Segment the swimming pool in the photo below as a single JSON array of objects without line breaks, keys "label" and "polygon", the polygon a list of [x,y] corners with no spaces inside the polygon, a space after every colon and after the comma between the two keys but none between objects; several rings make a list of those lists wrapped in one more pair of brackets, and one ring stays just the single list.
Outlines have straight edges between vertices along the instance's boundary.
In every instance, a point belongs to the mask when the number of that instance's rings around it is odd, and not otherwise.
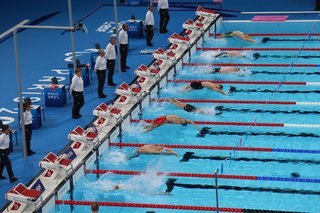
[{"label": "swimming pool", "polygon": [[[318,140],[320,136],[318,117],[318,84],[269,85],[265,82],[318,82],[318,75],[304,74],[304,72],[315,73],[319,71],[318,66],[311,67],[307,66],[295,67],[294,64],[317,64],[317,58],[301,59],[282,59],[266,58],[253,61],[249,59],[207,59],[199,56],[204,52],[198,51],[188,63],[194,63],[198,66],[184,66],[178,69],[176,74],[160,93],[154,95],[154,102],[133,119],[142,120],[153,119],[162,115],[173,114],[202,123],[199,127],[210,127],[200,135],[192,125],[184,126],[172,124],[162,126],[148,133],[138,133],[143,124],[131,123],[117,141],[113,141],[107,153],[103,153],[95,165],[88,168],[86,177],[80,179],[73,192],[64,196],[62,200],[113,202],[127,202],[138,208],[101,207],[101,212],[144,212],[156,208],[156,212],[182,212],[186,210],[163,209],[159,206],[141,206],[137,204],[165,204],[161,207],[189,206],[188,212],[199,212],[198,206],[207,207],[216,207],[216,201],[214,172],[219,170],[218,187],[219,207],[228,212],[268,212],[268,210],[292,212],[319,212],[318,201],[320,179],[317,166],[320,162]],[[185,85],[181,80],[222,80],[237,81],[238,83],[224,84],[225,90],[230,86],[236,86],[236,92],[226,96],[207,90],[194,91],[187,93],[178,93],[179,89]],[[182,157],[143,155],[129,161],[125,160],[126,155],[142,144],[164,144],[173,148]],[[212,69],[211,65],[200,65],[204,63],[245,65],[253,74],[246,73],[239,75],[199,74],[202,70]],[[206,115],[187,113],[163,100],[170,97],[177,98],[209,111],[211,115]],[[235,39],[224,43],[210,39],[201,47],[267,47],[263,44],[248,44]],[[314,22],[299,32],[290,24],[281,24],[281,30],[265,27],[268,32],[304,33],[313,30]],[[89,208],[76,205],[61,205],[51,212],[87,212]],[[285,43],[269,42],[267,46],[272,48],[289,47],[301,48],[304,42]],[[300,55],[299,52],[283,51],[269,51],[269,55]],[[222,30],[238,30],[238,23],[223,23]],[[241,30],[252,33],[262,33],[252,28],[251,22],[246,30],[246,23],[241,23]],[[174,186],[170,196],[161,194],[170,184]],[[126,185],[124,190],[112,190],[114,185],[119,183]],[[272,66],[266,64],[289,64],[289,66]],[[253,64],[264,64],[263,66],[249,66]],[[298,125],[277,125],[273,124],[300,124]],[[300,72],[300,74],[290,75],[291,72]],[[317,51],[313,51],[311,55],[317,55]],[[104,173],[110,169],[114,173]],[[292,174],[301,176],[292,178]],[[252,82],[241,84],[240,81]],[[159,175],[158,172],[170,173]],[[219,100],[219,104],[211,100]],[[138,175],[146,170],[146,174]],[[309,45],[315,47],[318,43]],[[300,54],[309,54],[304,51]],[[258,71],[255,75],[252,71]],[[118,146],[122,146],[121,152]]]}]

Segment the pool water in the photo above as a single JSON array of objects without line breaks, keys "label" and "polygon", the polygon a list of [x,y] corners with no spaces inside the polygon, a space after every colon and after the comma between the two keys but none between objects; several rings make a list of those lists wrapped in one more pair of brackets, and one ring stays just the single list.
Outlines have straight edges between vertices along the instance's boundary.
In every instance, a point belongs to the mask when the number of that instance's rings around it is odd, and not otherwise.
[{"label": "pool water", "polygon": [[[309,124],[320,124],[318,105],[312,104],[294,105],[204,103],[200,100],[248,100],[273,101],[319,102],[319,85],[279,85],[257,84],[224,84],[224,90],[228,90],[230,86],[235,86],[237,92],[226,95],[203,89],[186,93],[179,92],[185,84],[178,80],[220,80],[274,82],[286,81],[311,82],[319,82],[319,67],[301,67],[247,66],[251,73],[241,74],[218,74],[200,73],[214,68],[213,64],[318,64],[318,57],[303,58],[294,56],[320,56],[319,51],[305,51],[257,51],[262,55],[280,55],[291,56],[287,58],[268,57],[255,60],[249,58],[226,58],[216,59],[208,57],[209,51],[199,51],[191,58],[190,63],[209,63],[205,66],[183,66],[166,86],[155,99],[166,98],[186,99],[190,101],[201,101],[189,103],[209,112],[209,115],[188,113],[167,102],[153,102],[149,108],[144,109],[142,114],[133,119],[154,119],[162,115],[173,114],[195,121],[222,122],[276,123],[287,124],[307,124],[293,127],[219,125],[201,124],[198,128],[210,128],[202,135],[191,125],[185,126],[170,124],[159,127],[148,133],[141,133],[144,123],[132,123],[125,130],[121,138],[115,143],[182,145],[174,150],[181,156],[143,155],[127,161],[125,156],[137,148],[111,146],[99,159],[98,164],[89,169],[133,171],[147,172],[141,175],[124,175],[109,173],[100,175],[88,174],[78,182],[72,195],[74,200],[161,204],[215,207],[218,199],[219,207],[284,211],[309,212],[320,212],[319,202],[320,186],[320,172],[318,168],[320,163],[319,127],[312,128]],[[320,41],[273,42],[251,44],[235,39],[214,40],[211,36],[202,47],[259,47],[263,48],[298,47],[319,47]],[[272,151],[255,151],[206,149],[202,146],[212,146],[260,148],[271,148]],[[141,208],[101,207],[100,212],[145,212],[153,209]],[[218,178],[218,198],[215,193],[215,181],[212,175],[216,171],[221,175],[256,176],[258,180],[251,180],[247,178]],[[78,207],[60,206],[54,212],[69,212],[72,207],[74,212],[88,212],[90,207]],[[310,23],[305,32],[317,33],[318,24]],[[156,209],[155,212],[184,212],[186,210]],[[236,30],[238,25],[229,23],[221,29]],[[182,176],[158,175],[157,172],[174,173],[182,173]],[[162,193],[167,189],[169,183],[174,185],[170,195]],[[251,29],[251,22],[245,32],[258,33]],[[114,186],[120,184],[124,188],[114,191]],[[290,32],[296,32],[293,24],[289,24]],[[70,194],[66,194],[64,200],[70,200]],[[241,28],[245,28],[246,24],[241,22]],[[287,39],[295,39],[298,37],[285,37]],[[278,40],[283,37],[271,37]],[[252,55],[253,51],[248,51],[248,55]],[[200,212],[196,210],[187,212]],[[277,32],[276,28],[271,32]]]}]

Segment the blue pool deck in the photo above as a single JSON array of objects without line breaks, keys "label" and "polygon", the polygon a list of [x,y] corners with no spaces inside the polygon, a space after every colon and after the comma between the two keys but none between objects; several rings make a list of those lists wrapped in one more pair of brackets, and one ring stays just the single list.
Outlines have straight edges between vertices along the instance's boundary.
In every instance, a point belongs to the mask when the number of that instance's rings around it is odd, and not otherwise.
[{"label": "blue pool deck", "polygon": [[[67,99],[67,104],[61,108],[45,108],[45,120],[42,127],[33,131],[32,142],[32,149],[37,153],[25,160],[22,153],[21,136],[18,123],[17,104],[14,100],[17,96],[17,85],[13,41],[12,37],[5,40],[0,40],[0,58],[1,66],[0,91],[0,119],[11,122],[10,127],[18,131],[18,145],[14,145],[14,150],[10,155],[14,173],[21,183],[28,184],[40,170],[38,163],[49,152],[59,153],[69,142],[67,135],[76,125],[85,126],[93,120],[92,110],[102,102],[97,96],[97,80],[94,72],[92,84],[85,89],[85,105],[81,110],[82,118],[78,120],[71,119],[72,99]],[[47,76],[59,76],[66,79],[58,83],[68,84],[68,75],[58,75],[57,70],[67,70],[66,53],[71,52],[71,45],[69,32],[61,35],[62,31],[38,30],[26,30],[18,34],[22,83],[22,90],[26,97],[30,96],[40,101],[34,103],[44,107],[44,100],[43,91],[31,88],[36,84],[42,84]],[[67,1],[45,1],[40,0],[24,1],[13,0],[2,2],[0,33],[2,33],[24,19],[37,20],[39,25],[54,25],[65,26],[69,24]],[[111,0],[98,0],[90,1],[80,0],[73,2],[74,22],[82,19],[89,29],[89,35],[79,32],[75,33],[76,45],[76,50],[82,63],[89,63],[89,54],[85,50],[94,47],[95,43],[99,42],[104,49],[111,33],[102,33],[96,31],[103,23],[113,21],[113,8],[110,4]],[[127,64],[132,68],[125,73],[115,72],[114,79],[118,85],[123,82],[129,83],[135,78],[133,71],[141,64],[149,64],[152,60],[151,55],[139,55],[140,50],[149,49],[145,44],[145,38],[130,39],[130,48]],[[165,48],[168,44],[167,39],[173,32],[181,33],[182,29],[181,25],[186,19],[195,17],[195,9],[172,8],[170,12],[171,20],[168,28],[170,32],[166,34],[155,33],[153,50],[159,47]],[[127,21],[131,15],[135,15],[136,19],[144,19],[147,6],[118,6],[119,21]],[[1,205],[5,205],[5,193],[17,183],[10,184],[8,180],[0,180]],[[289,19],[299,19],[318,20],[318,13],[290,15]],[[252,18],[255,14],[240,14],[236,12],[230,12],[229,19],[239,19],[243,20]],[[115,98],[114,88],[105,87],[104,91],[108,97],[103,101],[107,102]],[[155,12],[155,22],[158,26],[159,16]],[[313,7],[307,4],[306,9]],[[6,170],[2,174],[7,176]],[[228,7],[229,2],[225,1]],[[237,8],[229,8],[235,10]]]}]

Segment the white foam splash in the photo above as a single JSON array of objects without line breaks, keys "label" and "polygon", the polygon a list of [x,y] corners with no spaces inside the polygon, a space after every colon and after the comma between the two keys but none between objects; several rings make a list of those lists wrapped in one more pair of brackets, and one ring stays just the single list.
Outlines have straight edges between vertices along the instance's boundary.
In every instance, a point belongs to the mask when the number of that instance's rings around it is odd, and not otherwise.
[{"label": "white foam splash", "polygon": [[122,150],[117,150],[113,151],[110,151],[104,158],[104,163],[115,165],[127,164],[126,156],[126,152],[125,154]]}]

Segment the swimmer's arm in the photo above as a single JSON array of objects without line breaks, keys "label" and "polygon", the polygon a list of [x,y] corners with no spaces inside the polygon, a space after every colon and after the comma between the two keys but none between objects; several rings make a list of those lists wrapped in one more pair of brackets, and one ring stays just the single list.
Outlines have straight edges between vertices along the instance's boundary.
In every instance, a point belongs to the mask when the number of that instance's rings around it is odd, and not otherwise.
[{"label": "swimmer's arm", "polygon": [[169,192],[160,192],[159,195],[166,195],[171,196],[173,195]]},{"label": "swimmer's arm", "polygon": [[179,93],[183,92],[189,92],[193,90],[188,84],[187,86],[186,86],[182,88],[177,92],[181,92]]},{"label": "swimmer's arm", "polygon": [[172,154],[178,157],[179,157],[179,154],[175,153],[172,149],[165,147],[162,148],[166,150],[168,154]]},{"label": "swimmer's arm", "polygon": [[145,126],[143,130],[143,132],[149,132],[153,130],[153,129],[157,127],[153,125],[149,125],[151,126]]},{"label": "swimmer's arm", "polygon": [[222,90],[217,89],[214,91],[216,91],[224,95],[228,95],[228,93]]},{"label": "swimmer's arm", "polygon": [[200,132],[200,129],[193,121],[189,120],[186,119],[187,122],[191,124]]},{"label": "swimmer's arm", "polygon": [[197,109],[197,113],[198,112],[205,115],[210,115],[210,112],[200,109]]}]

